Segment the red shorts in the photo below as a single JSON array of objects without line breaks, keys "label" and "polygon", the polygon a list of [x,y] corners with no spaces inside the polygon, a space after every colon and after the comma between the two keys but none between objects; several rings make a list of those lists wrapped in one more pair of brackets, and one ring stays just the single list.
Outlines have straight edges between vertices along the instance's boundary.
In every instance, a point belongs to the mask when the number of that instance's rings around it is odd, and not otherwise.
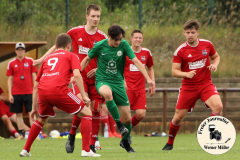
[{"label": "red shorts", "polygon": [[8,115],[6,116],[10,117],[14,114],[16,114],[11,112],[10,111],[10,107],[3,102],[1,104],[0,102],[1,107],[0,105],[0,118],[5,115]]},{"label": "red shorts", "polygon": [[131,110],[144,109],[146,110],[146,92],[144,91],[140,92],[132,91],[127,91],[128,98],[130,103],[130,106]]},{"label": "red shorts", "polygon": [[[180,89],[177,102],[176,109],[188,109],[188,112],[192,112],[193,109],[198,99],[200,99],[204,102],[209,99],[212,95],[219,95],[219,94],[216,88],[212,83],[207,83],[209,84],[205,84],[196,86],[189,88],[191,87],[182,86]],[[205,105],[209,108],[206,104]]]},{"label": "red shorts", "polygon": [[[89,84],[88,82],[84,81],[83,80],[84,88],[85,92],[89,94],[88,95],[91,101],[95,100],[102,99],[102,98],[98,93],[96,89],[95,84]],[[76,96],[79,92],[80,94],[80,92],[76,84],[76,83],[74,85],[73,92]]]},{"label": "red shorts", "polygon": [[55,106],[60,109],[67,113],[71,114],[75,114],[81,111],[85,105],[84,102],[71,92],[69,90],[68,92],[58,93],[60,94],[48,95],[39,93],[39,114],[41,117],[54,116],[55,116],[55,113],[53,107]]}]

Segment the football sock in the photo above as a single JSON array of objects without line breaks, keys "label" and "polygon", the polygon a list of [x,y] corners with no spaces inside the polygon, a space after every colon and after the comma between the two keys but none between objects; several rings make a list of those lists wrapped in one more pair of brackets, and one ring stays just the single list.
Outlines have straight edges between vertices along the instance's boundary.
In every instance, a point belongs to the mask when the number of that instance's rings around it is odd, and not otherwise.
[{"label": "football sock", "polygon": [[11,135],[15,137],[16,138],[20,136],[18,132],[14,129],[14,130],[11,131]]},{"label": "football sock", "polygon": [[116,104],[114,101],[115,100],[110,100],[112,101],[106,101],[106,103],[107,107],[113,118],[115,122],[120,122],[120,116],[117,105]]},{"label": "football sock", "polygon": [[39,133],[41,130],[44,124],[40,123],[37,119],[32,125],[29,133],[28,138],[24,147],[24,149],[28,151],[29,152],[31,148],[31,146],[34,141],[39,134]]},{"label": "football sock", "polygon": [[81,122],[81,118],[80,118],[76,115],[74,115],[73,118],[72,124],[70,132],[70,134],[75,135],[76,135],[76,133],[77,129]]},{"label": "football sock", "polygon": [[129,133],[128,133],[124,136],[123,137],[124,140],[128,140],[130,137],[131,132],[132,128],[132,124],[128,125],[127,125],[123,123],[124,126],[128,129]]},{"label": "football sock", "polygon": [[24,130],[19,130],[19,134],[21,134],[24,138],[25,134]]},{"label": "football sock", "polygon": [[112,114],[111,116],[109,113],[108,118],[110,129],[111,132],[114,133],[116,132],[116,124],[112,116]]},{"label": "football sock", "polygon": [[89,152],[90,150],[90,146],[89,148],[90,144],[91,134],[90,134],[92,131],[92,116],[83,116],[81,119],[81,125],[80,129],[82,136],[82,150],[86,150],[84,151]]},{"label": "football sock", "polygon": [[175,137],[180,127],[180,125],[176,126],[172,123],[172,120],[171,122],[169,131],[169,135],[168,142],[167,143],[171,145],[173,145]]},{"label": "football sock", "polygon": [[132,118],[132,125],[133,127],[137,125],[141,120],[141,119],[136,116],[135,114]]},{"label": "football sock", "polygon": [[213,112],[212,111],[211,116],[220,116],[220,113],[217,113]]},{"label": "football sock", "polygon": [[93,114],[92,119],[92,131],[90,145],[95,145],[95,144],[99,130],[100,126],[100,123],[101,121],[99,113],[97,113],[93,111],[92,114]]}]

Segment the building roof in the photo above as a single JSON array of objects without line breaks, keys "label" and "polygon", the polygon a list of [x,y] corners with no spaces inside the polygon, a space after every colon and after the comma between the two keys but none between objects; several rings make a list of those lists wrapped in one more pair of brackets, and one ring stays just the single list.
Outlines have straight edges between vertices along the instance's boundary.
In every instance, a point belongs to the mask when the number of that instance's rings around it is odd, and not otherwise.
[{"label": "building roof", "polygon": [[[16,56],[15,51],[15,47],[16,43],[19,43],[17,42],[0,42],[0,62],[1,62]],[[48,43],[45,41],[41,41],[43,42],[22,42],[24,43],[26,48],[26,52],[28,52],[34,49],[36,49]]]}]

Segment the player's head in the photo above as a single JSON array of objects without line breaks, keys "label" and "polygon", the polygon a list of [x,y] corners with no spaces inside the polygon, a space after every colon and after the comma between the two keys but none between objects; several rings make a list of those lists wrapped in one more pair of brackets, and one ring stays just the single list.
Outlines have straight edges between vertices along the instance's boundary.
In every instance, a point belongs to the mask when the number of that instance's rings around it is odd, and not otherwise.
[{"label": "player's head", "polygon": [[132,46],[136,46],[137,47],[141,46],[141,45],[143,41],[143,32],[142,34],[141,30],[133,30],[133,32],[131,34],[131,38]]},{"label": "player's head", "polygon": [[61,49],[60,48],[65,50],[70,51],[71,47],[71,43],[72,43],[71,37],[67,34],[66,33],[62,33],[58,35],[56,39],[56,45],[57,49]]},{"label": "player's head", "polygon": [[87,25],[90,25],[92,27],[97,27],[100,20],[101,10],[100,6],[98,6],[94,4],[90,4],[86,9],[86,15]]},{"label": "player's head", "polygon": [[123,37],[124,39],[125,35],[125,31],[118,25],[112,25],[108,30],[109,39],[108,41],[110,46],[113,47],[118,47],[120,44]]},{"label": "player's head", "polygon": [[196,20],[189,20],[184,24],[183,29],[184,27],[184,34],[186,38],[188,43],[191,45],[196,45],[197,41],[197,38],[199,34],[199,29],[200,25],[198,21]]},{"label": "player's head", "polygon": [[17,58],[21,58],[20,59],[24,57],[25,51],[25,47],[24,43],[20,42],[18,42],[15,47],[15,52],[17,56]]}]

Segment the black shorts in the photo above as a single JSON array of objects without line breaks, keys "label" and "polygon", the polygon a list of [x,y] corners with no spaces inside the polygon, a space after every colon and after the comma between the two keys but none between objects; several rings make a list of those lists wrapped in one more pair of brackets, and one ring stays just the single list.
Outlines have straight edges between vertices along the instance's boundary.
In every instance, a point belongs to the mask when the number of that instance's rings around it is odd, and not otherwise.
[{"label": "black shorts", "polygon": [[10,108],[10,112],[15,113],[22,113],[23,111],[23,105],[24,103],[26,113],[31,112],[32,108],[32,94],[25,94],[21,95],[13,95],[14,101],[13,105],[11,102]]}]

